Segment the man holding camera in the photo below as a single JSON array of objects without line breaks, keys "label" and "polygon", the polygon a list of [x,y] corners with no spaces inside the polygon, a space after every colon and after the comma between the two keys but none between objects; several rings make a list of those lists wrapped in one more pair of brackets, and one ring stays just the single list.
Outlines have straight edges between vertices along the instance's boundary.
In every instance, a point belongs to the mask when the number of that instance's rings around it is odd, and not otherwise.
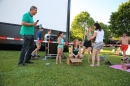
[{"label": "man holding camera", "polygon": [[37,13],[37,7],[33,6],[30,7],[30,12],[25,13],[22,18],[22,24],[20,32],[21,36],[22,34],[23,40],[23,45],[21,51],[19,60],[18,65],[21,66],[25,66],[24,62],[25,60],[25,63],[30,63],[28,64],[34,63],[30,61],[32,50],[33,52],[34,44],[34,26],[36,26],[38,22],[38,19],[35,23],[33,20],[33,16]]}]

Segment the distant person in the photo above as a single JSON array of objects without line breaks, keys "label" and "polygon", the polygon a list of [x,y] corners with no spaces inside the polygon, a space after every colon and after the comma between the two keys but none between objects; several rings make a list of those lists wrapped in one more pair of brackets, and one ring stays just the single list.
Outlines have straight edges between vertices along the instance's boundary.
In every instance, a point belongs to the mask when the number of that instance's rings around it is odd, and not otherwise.
[{"label": "distant person", "polygon": [[121,42],[122,45],[121,48],[123,52],[123,58],[126,58],[126,51],[127,51],[130,39],[129,36],[128,38],[125,31],[123,34],[123,38],[122,36],[121,38],[116,44],[116,45]]},{"label": "distant person", "polygon": [[118,47],[116,51],[117,56],[118,55],[122,55],[122,52],[120,47]]},{"label": "distant person", "polygon": [[80,51],[80,45],[78,40],[76,39],[75,39],[72,46],[71,50],[71,54],[68,56],[71,58],[77,58],[82,59],[83,57],[84,56],[80,53],[81,49]]},{"label": "distant person", "polygon": [[[33,51],[31,55],[34,57],[34,55],[36,60],[38,57],[38,51],[40,50],[41,46],[42,34],[43,30],[44,30],[42,26],[43,25],[39,25],[39,29],[36,35],[37,42],[36,43],[37,48]],[[34,54],[36,51],[36,55]]]},{"label": "distant person", "polygon": [[121,63],[123,70],[125,70],[130,69],[130,59],[127,55],[126,58],[121,59]]},{"label": "distant person", "polygon": [[92,64],[89,66],[94,66],[95,64],[95,58],[96,56],[97,62],[96,66],[100,66],[100,60],[99,55],[100,51],[102,48],[104,44],[103,41],[104,35],[104,31],[98,23],[95,23],[94,26],[95,30],[93,36],[92,36],[87,40],[89,41],[95,38],[96,37],[94,46],[93,47],[92,60]]},{"label": "distant person", "polygon": [[90,41],[88,41],[88,38],[92,36],[92,29],[93,28],[89,27],[86,33],[86,34],[83,46],[83,55],[85,52],[87,48],[88,52],[88,62],[90,62],[90,56],[92,47],[92,43],[90,39]]},{"label": "distant person", "polygon": [[63,32],[59,32],[57,37],[58,37],[57,41],[58,40],[57,53],[56,60],[56,64],[58,64],[58,59],[59,61],[59,63],[63,64],[62,63],[61,59],[63,58],[61,58],[62,56],[65,43],[63,37],[64,36]]},{"label": "distant person", "polygon": [[18,65],[21,66],[25,66],[24,61],[25,59],[25,63],[31,63],[29,64],[34,63],[30,61],[32,51],[34,47],[34,26],[36,26],[38,22],[39,21],[35,22],[33,21],[33,17],[37,12],[37,7],[33,6],[30,7],[30,12],[25,13],[22,18],[22,24],[20,32],[21,36],[22,34],[23,40],[23,45],[21,51],[19,60]]},{"label": "distant person", "polygon": [[50,36],[51,32],[51,30],[48,30],[47,34],[45,34],[44,39],[44,41],[47,41],[47,36]]}]

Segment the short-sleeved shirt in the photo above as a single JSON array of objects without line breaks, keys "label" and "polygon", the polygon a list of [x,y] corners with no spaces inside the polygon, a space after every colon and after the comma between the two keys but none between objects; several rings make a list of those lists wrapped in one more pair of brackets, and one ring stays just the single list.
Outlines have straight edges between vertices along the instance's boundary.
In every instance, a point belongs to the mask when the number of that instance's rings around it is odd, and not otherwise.
[{"label": "short-sleeved shirt", "polygon": [[42,38],[42,31],[39,30],[36,35],[36,39],[38,40],[38,37],[40,41]]},{"label": "short-sleeved shirt", "polygon": [[[26,26],[22,25],[21,27],[20,34],[23,35],[34,35],[34,26]],[[22,18],[22,21],[25,22],[30,23],[34,23],[33,18],[33,16],[29,13],[31,12],[28,12],[24,14]]]},{"label": "short-sleeved shirt", "polygon": [[98,33],[97,34],[95,42],[103,42],[104,35],[104,31],[102,30],[100,31],[98,30],[93,31]]}]

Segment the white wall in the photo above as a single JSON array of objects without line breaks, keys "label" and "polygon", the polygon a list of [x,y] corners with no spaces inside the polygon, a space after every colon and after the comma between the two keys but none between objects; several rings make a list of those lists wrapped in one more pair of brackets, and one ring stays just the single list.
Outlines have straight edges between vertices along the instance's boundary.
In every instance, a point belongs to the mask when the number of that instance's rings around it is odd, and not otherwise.
[{"label": "white wall", "polygon": [[21,24],[22,15],[27,12],[28,12],[31,6],[33,5],[37,7],[38,8],[38,12],[34,17],[34,21],[39,20],[39,24],[42,24],[44,28],[52,29],[55,30],[64,31],[66,32],[67,13],[67,1],[69,0],[0,0],[0,22],[3,22],[17,24]]}]

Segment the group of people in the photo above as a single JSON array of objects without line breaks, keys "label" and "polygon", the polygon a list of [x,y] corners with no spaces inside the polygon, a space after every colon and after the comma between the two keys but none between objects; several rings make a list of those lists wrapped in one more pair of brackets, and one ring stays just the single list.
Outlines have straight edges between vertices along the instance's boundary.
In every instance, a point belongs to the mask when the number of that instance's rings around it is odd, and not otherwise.
[{"label": "group of people", "polygon": [[[33,50],[34,46],[34,30],[35,26],[37,26],[38,22],[39,21],[34,22],[33,20],[33,16],[37,13],[37,7],[33,6],[31,6],[30,11],[24,14],[22,18],[22,24],[20,32],[21,36],[22,34],[23,41],[23,45],[21,51],[19,60],[18,65],[21,66],[25,66],[25,62],[26,63],[32,64],[33,62],[30,61],[32,55],[33,57],[34,53],[36,53],[36,57],[38,56],[38,52],[41,47],[41,43],[40,40],[42,40],[42,32],[44,29],[41,24],[38,26],[39,28],[39,30],[36,35],[37,41],[36,43],[37,47],[35,50]],[[90,62],[90,54],[92,50],[92,64],[89,66],[95,66],[95,60],[96,58],[97,62],[96,66],[100,66],[100,60],[99,56],[100,50],[103,46],[104,45],[103,41],[104,37],[104,31],[98,23],[95,23],[94,26],[94,31],[92,35],[92,28],[90,27],[88,27],[88,30],[87,30],[83,45],[83,49],[82,53],[79,53],[81,49],[80,48],[79,42],[78,39],[75,39],[73,42],[72,49],[71,47],[71,52],[69,56],[71,58],[78,58],[82,59],[84,56],[84,54],[87,48],[88,52],[88,62]],[[63,32],[59,32],[57,38],[58,45],[57,48],[56,64],[61,63],[62,65],[62,58],[61,58],[63,53],[64,45],[68,45],[68,43],[64,42],[63,36],[64,36]],[[123,58],[127,57],[126,56],[126,51],[128,48],[128,46],[130,38],[126,36],[126,33],[123,33],[123,37],[115,44],[119,44],[117,43],[122,42],[122,48],[121,46],[123,53]],[[48,32],[45,36],[44,39],[45,41],[47,37],[51,32],[51,30],[48,30]]]},{"label": "group of people", "polygon": [[100,60],[99,56],[100,50],[103,46],[104,45],[103,40],[104,36],[104,32],[100,25],[97,23],[94,24],[94,30],[95,28],[93,35],[92,33],[92,29],[93,28],[89,27],[86,33],[85,39],[83,45],[83,49],[82,53],[77,53],[80,52],[81,49],[79,49],[79,45],[80,47],[78,40],[76,40],[78,39],[74,40],[72,49],[71,50],[71,54],[68,56],[72,58],[73,57],[74,58],[78,58],[82,59],[84,56],[84,54],[87,48],[88,52],[88,62],[90,62],[90,55],[92,50],[92,64],[89,66],[95,66],[95,57],[97,59],[97,63],[96,66],[100,66]]},{"label": "group of people", "polygon": [[[92,29],[93,28],[89,27],[87,33],[86,31],[86,35],[83,45],[83,52],[81,53],[79,53],[81,49],[80,48],[81,45],[80,45],[78,40],[76,38],[73,42],[73,46],[72,44],[71,52],[69,56],[71,58],[78,58],[82,59],[84,55],[84,53],[86,50],[87,48],[88,50],[88,62],[90,62],[90,53],[93,46],[92,62],[93,63],[89,66],[94,66],[95,64],[95,56],[97,60],[97,62],[96,66],[100,66],[100,61],[99,54],[100,50],[103,46],[104,45],[103,40],[104,36],[104,32],[100,25],[97,23],[95,23],[94,25],[95,31],[94,29],[94,33],[92,36]],[[63,52],[63,48],[65,44],[64,40],[63,39],[63,34],[62,32],[58,34],[58,51],[56,59],[56,64],[58,64],[58,60],[59,58],[59,63],[62,63],[61,58],[61,56]],[[92,43],[93,39],[95,39],[94,46]]]},{"label": "group of people", "polygon": [[[25,63],[30,63],[28,64],[34,63],[30,61],[31,57],[31,55],[33,56],[35,52],[37,57],[38,54],[38,50],[40,49],[41,45],[40,40],[42,40],[42,32],[44,28],[43,29],[42,25],[39,25],[39,31],[37,33],[36,37],[38,41],[36,43],[37,47],[33,52],[34,44],[34,29],[35,27],[38,23],[38,21],[34,22],[33,20],[33,16],[37,13],[37,7],[35,6],[31,6],[30,11],[24,14],[22,18],[22,24],[20,32],[21,36],[22,34],[23,40],[23,45],[21,51],[19,60],[18,65],[21,66],[25,66],[24,62]],[[96,38],[95,43],[93,47],[92,64],[89,66],[94,66],[95,62],[95,56],[97,59],[97,66],[100,66],[99,55],[100,50],[103,46],[103,42],[104,32],[100,25],[97,23],[95,23],[94,26],[95,30],[93,36],[91,32],[92,32],[91,27],[90,26],[87,32],[86,37],[84,41],[84,45],[83,52],[82,54],[79,54],[79,41],[77,40],[75,40],[73,44],[73,48],[71,54],[69,55],[70,57],[79,58],[83,58],[84,53],[87,48],[88,50],[88,63],[90,58],[90,53],[92,45],[91,41]],[[63,52],[64,46],[64,45],[68,45],[68,43],[64,42],[63,35],[64,35],[63,32],[59,32],[57,40],[58,43],[57,50],[56,64],[61,63],[62,63],[61,57]],[[48,34],[52,33],[51,32],[49,29]],[[45,37],[45,39],[47,35],[46,33]]]},{"label": "group of people", "polygon": [[38,51],[40,50],[41,46],[41,42],[42,40],[47,41],[47,35],[48,37],[51,33],[51,30],[48,30],[46,35],[45,33],[44,40],[42,37],[42,33],[44,29],[41,24],[37,26],[39,30],[38,31],[36,34],[36,40],[37,38],[36,45],[36,49],[32,52],[31,56],[35,58],[33,59],[38,59]]}]

